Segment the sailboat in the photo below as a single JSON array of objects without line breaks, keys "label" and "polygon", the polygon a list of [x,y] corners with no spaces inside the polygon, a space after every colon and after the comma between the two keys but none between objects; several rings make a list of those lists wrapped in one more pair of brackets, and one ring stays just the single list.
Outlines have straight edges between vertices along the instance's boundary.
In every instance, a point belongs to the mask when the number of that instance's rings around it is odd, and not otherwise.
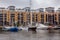
[{"label": "sailboat", "polygon": [[30,14],[31,18],[30,22],[31,22],[28,27],[28,30],[31,30],[36,31],[37,26],[36,25],[32,25],[32,15],[31,8],[32,2],[31,4],[32,0],[30,0]]},{"label": "sailboat", "polygon": [[[13,26],[4,26],[4,22],[3,25],[3,26],[2,30],[7,31],[17,32],[18,30],[16,23],[18,22],[14,22],[15,24],[15,26],[11,25]],[[13,17],[12,19],[12,24],[13,22]]]}]

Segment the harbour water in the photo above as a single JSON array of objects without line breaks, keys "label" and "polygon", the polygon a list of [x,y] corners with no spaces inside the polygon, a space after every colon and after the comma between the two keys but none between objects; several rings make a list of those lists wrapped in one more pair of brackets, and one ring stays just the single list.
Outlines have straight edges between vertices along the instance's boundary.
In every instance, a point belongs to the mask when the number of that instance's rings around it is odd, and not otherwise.
[{"label": "harbour water", "polygon": [[60,32],[58,31],[52,32],[50,33],[46,30],[37,30],[37,32],[28,31],[24,30],[26,31],[13,32],[6,32],[8,31],[4,32],[0,32],[0,40],[60,40]]}]

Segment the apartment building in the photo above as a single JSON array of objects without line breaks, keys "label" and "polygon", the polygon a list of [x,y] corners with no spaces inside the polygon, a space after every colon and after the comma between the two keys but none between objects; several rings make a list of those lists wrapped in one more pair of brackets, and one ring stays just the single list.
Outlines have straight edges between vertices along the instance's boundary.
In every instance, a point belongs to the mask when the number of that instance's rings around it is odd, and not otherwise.
[{"label": "apartment building", "polygon": [[0,7],[0,26],[14,26],[16,23],[18,26],[22,26],[21,25],[25,26],[31,23],[31,12],[32,14],[32,23],[40,23],[45,24],[46,23],[50,23],[54,25],[60,25],[60,20],[59,22],[60,18],[60,13],[59,8],[55,13],[54,7],[49,7],[45,8],[45,12],[43,8],[39,8],[37,12],[37,10],[30,10],[30,8],[28,7],[21,9],[17,8],[19,9],[16,9],[15,6],[9,6],[8,8]]}]

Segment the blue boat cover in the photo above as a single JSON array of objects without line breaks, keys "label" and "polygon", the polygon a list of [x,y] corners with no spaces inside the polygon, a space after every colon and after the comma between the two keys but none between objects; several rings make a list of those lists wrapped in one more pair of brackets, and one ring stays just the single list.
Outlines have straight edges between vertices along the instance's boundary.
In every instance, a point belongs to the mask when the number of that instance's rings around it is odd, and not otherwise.
[{"label": "blue boat cover", "polygon": [[12,28],[10,28],[9,31],[14,32],[18,32],[18,28],[16,27]]}]

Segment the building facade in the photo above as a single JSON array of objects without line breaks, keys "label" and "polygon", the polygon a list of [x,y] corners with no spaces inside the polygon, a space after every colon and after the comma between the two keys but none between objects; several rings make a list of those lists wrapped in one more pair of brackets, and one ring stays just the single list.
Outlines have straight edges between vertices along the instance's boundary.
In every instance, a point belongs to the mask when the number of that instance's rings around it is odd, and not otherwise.
[{"label": "building facade", "polygon": [[[15,7],[13,9],[14,9],[14,11],[12,11],[12,8],[10,9],[10,7],[8,9],[4,9],[4,8],[0,9],[0,26],[14,26],[16,22],[18,26],[24,25],[23,26],[29,25],[28,24],[30,24],[30,21],[31,21],[31,13],[32,13],[32,23],[42,23],[42,24],[45,24],[45,23],[50,23],[54,25],[60,25],[60,12],[57,11],[57,12],[54,12],[54,9],[52,9],[50,10],[50,8],[47,8],[45,12],[42,11],[42,12],[39,10],[39,12],[34,11],[33,12],[32,11],[30,12],[30,10],[28,9],[25,10],[25,9],[19,9],[19,10],[15,10]],[[50,10],[50,12],[48,11],[47,10]],[[27,12],[26,10],[28,10]],[[41,9],[42,10],[42,9]]]}]

